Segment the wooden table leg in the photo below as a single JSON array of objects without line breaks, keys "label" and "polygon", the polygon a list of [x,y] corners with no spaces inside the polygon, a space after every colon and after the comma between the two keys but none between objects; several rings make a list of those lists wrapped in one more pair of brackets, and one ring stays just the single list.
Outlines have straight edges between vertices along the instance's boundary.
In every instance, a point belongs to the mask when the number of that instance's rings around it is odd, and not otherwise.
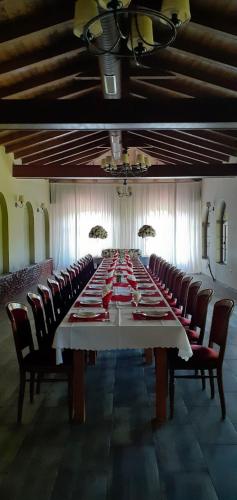
[{"label": "wooden table leg", "polygon": [[73,353],[73,421],[79,423],[85,423],[85,355],[83,350],[74,350]]},{"label": "wooden table leg", "polygon": [[89,364],[91,365],[95,365],[96,363],[96,351],[89,350]]},{"label": "wooden table leg", "polygon": [[165,422],[167,418],[166,407],[166,403],[168,388],[168,384],[167,361],[167,350],[164,348],[154,348],[155,361],[156,381],[156,416],[154,420],[154,424],[158,427]]},{"label": "wooden table leg", "polygon": [[153,360],[153,349],[151,348],[145,348],[144,351],[145,360],[145,364],[149,365],[152,364]]}]

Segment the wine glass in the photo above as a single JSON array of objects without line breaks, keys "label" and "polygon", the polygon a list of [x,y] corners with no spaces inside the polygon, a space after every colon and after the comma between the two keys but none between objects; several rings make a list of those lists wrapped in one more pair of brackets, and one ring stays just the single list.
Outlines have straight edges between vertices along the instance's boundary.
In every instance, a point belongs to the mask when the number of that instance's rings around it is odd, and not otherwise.
[{"label": "wine glass", "polygon": [[137,311],[137,309],[138,305],[141,298],[141,293],[139,291],[135,290],[133,290],[132,295],[132,300],[135,305]]}]

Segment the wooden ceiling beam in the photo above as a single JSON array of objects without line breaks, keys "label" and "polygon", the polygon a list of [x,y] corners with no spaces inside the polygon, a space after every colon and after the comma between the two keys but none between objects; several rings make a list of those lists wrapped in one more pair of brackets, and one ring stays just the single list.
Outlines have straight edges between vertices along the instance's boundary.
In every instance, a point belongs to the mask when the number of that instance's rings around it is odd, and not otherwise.
[{"label": "wooden ceiling beam", "polygon": [[66,2],[63,0],[49,0],[43,3],[35,2],[31,3],[31,10],[30,14],[28,6],[28,12],[22,12],[23,5],[21,4],[12,17],[7,19],[3,22],[1,22],[0,43],[10,40],[35,32],[39,31],[45,28],[50,27],[69,20],[72,20],[74,16],[74,7],[73,2]]},{"label": "wooden ceiling beam", "polygon": [[231,66],[212,60],[207,57],[196,55],[174,47],[169,47],[157,52],[152,59],[154,63],[155,61],[165,69],[171,70],[176,73],[193,78],[231,90],[236,91],[237,87],[237,80],[236,67]]},{"label": "wooden ceiling beam", "polygon": [[138,79],[131,77],[130,80],[130,91],[137,94],[142,95],[147,98],[152,99],[163,98],[161,97],[168,98],[190,98],[190,95],[186,94],[182,92],[170,89],[166,87],[166,81],[164,82],[164,86],[160,85],[155,85],[149,82]]},{"label": "wooden ceiling beam", "polygon": [[237,140],[232,137],[229,137],[226,132],[214,130],[191,130],[193,131],[187,130],[188,131],[182,130],[176,130],[181,134],[185,134],[194,136],[195,138],[197,137],[210,144],[215,144],[215,148],[217,144],[221,144],[221,146],[226,145],[229,149],[234,150],[236,151],[237,147]]},{"label": "wooden ceiling beam", "polygon": [[[193,144],[197,147],[204,148],[204,150],[211,151],[219,153],[223,153],[224,155],[228,155],[232,154],[233,147],[224,144],[224,143],[211,141],[205,137],[205,133],[203,130],[202,134],[197,135],[195,131],[186,131],[180,130],[172,131],[166,132],[168,131],[161,131],[159,132],[161,136],[168,134],[170,138],[176,138],[188,143]],[[236,146],[237,148],[237,143]]]},{"label": "wooden ceiling beam", "polygon": [[45,101],[37,100],[0,100],[0,128],[6,129],[62,130],[66,129],[73,130],[138,130],[145,129],[149,130],[188,129],[237,129],[237,99],[226,99],[174,99],[171,106],[170,100],[161,99],[146,101],[138,100],[135,107],[133,101],[119,100],[105,100],[99,103],[95,100],[67,101],[59,100],[51,101],[49,106],[45,105]]},{"label": "wooden ceiling beam", "polygon": [[[21,93],[42,85],[60,80],[62,78],[69,76],[74,76],[82,70],[80,67],[80,61],[81,55],[84,55],[85,49],[76,49],[64,55],[64,53],[44,61],[38,63],[34,63],[27,67],[25,66],[23,70],[18,69],[1,75],[0,84],[0,98]],[[79,86],[83,88],[88,85],[88,82],[78,82]],[[85,67],[85,63],[81,67]]]},{"label": "wooden ceiling beam", "polygon": [[[26,165],[24,166],[13,166],[13,177],[18,178],[39,178],[47,179],[60,178],[64,179],[71,178],[87,178],[91,180],[93,178],[101,178],[112,177],[105,173],[101,167],[97,165],[63,166],[59,165],[55,166],[47,166],[43,165],[37,166]],[[151,166],[147,172],[142,177],[150,178],[169,177],[175,178],[184,177],[194,178],[207,177],[233,177],[237,176],[237,164],[232,164],[218,165],[212,164],[203,166],[195,164],[190,166],[184,165],[174,166],[176,165],[159,165]]]},{"label": "wooden ceiling beam", "polygon": [[81,40],[74,36],[73,31],[73,20],[69,21],[45,28],[38,32],[28,34],[13,40],[7,41],[1,43],[0,63],[0,74],[12,71],[32,65],[61,54],[65,54],[77,48],[80,49],[82,46]]},{"label": "wooden ceiling beam", "polygon": [[90,140],[89,144],[90,143],[97,138],[102,139],[100,138],[107,139],[107,134],[101,131],[90,132],[81,134],[76,131],[66,133],[62,136],[46,139],[30,146],[28,145],[22,148],[17,150],[13,148],[15,158],[31,158],[35,156],[41,157],[52,152],[57,152],[61,150],[65,150],[69,146],[85,145],[89,143],[84,141]]},{"label": "wooden ceiling beam", "polygon": [[91,153],[85,151],[84,153],[76,156],[73,160],[65,161],[62,164],[63,168],[64,166],[73,165],[71,166],[77,165],[84,164],[92,160],[96,160],[109,149],[108,148],[106,145],[105,147],[98,149],[98,151],[97,152],[95,147],[94,149],[94,153],[91,152]]},{"label": "wooden ceiling beam", "polygon": [[212,59],[229,65],[236,66],[237,41],[236,37],[233,36],[216,29],[192,22],[185,25],[185,29],[180,30],[175,42],[175,47],[179,49]]},{"label": "wooden ceiling beam", "polygon": [[220,152],[210,148],[205,148],[196,144],[190,140],[190,141],[184,139],[174,135],[169,135],[169,133],[155,131],[149,133],[153,135],[152,136],[157,138],[167,145],[176,146],[178,150],[182,149],[183,151],[187,151],[191,154],[196,153],[200,156],[207,159],[207,161],[211,160],[215,160],[226,161],[228,158],[229,154]]},{"label": "wooden ceiling beam", "polygon": [[204,155],[198,154],[197,154],[191,150],[188,150],[183,147],[178,146],[174,144],[174,145],[168,142],[160,140],[155,137],[153,137],[150,135],[146,135],[131,131],[130,134],[135,135],[137,135],[143,138],[146,142],[150,142],[151,140],[151,145],[153,145],[158,148],[162,151],[175,154],[178,157],[189,160],[194,161],[194,160],[201,163],[208,163],[208,157],[207,159]]},{"label": "wooden ceiling beam", "polygon": [[109,138],[102,138],[82,144],[79,146],[66,149],[62,148],[59,152],[49,155],[51,154],[45,156],[39,155],[33,160],[30,158],[22,158],[22,162],[27,165],[28,163],[37,165],[42,163],[45,164],[61,163],[66,159],[74,157],[79,154],[85,152],[93,150],[99,146],[104,146],[109,148]]},{"label": "wooden ceiling beam", "polygon": [[160,151],[159,148],[155,149],[150,149],[146,147],[143,148],[144,153],[145,153],[159,160],[163,161],[163,159],[166,160],[171,163],[186,165],[191,165],[192,163],[191,161],[187,161],[182,159],[177,159],[177,157],[175,154],[169,153],[165,153],[164,151]]}]

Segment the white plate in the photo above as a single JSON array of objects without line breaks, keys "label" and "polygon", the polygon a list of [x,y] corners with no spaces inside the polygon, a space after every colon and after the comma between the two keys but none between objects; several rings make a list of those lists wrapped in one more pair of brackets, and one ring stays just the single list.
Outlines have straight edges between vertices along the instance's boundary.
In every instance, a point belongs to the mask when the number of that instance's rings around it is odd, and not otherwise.
[{"label": "white plate", "polygon": [[139,283],[138,288],[144,287],[145,288],[153,288],[154,285],[151,283]]},{"label": "white plate", "polygon": [[141,315],[145,317],[154,317],[154,319],[157,318],[168,316],[168,312],[157,311],[147,312],[137,310],[136,312]]},{"label": "white plate", "polygon": [[88,289],[102,289],[104,285],[102,284],[90,284],[89,286],[88,284]]},{"label": "white plate", "polygon": [[[146,290],[141,290],[142,297],[144,295],[152,297],[155,297],[155,294],[158,292],[155,290],[150,290],[152,291]],[[156,298],[159,300],[159,297]]]},{"label": "white plate", "polygon": [[101,314],[101,313],[89,311],[80,311],[77,313],[73,313],[73,315],[72,316],[76,318],[95,318],[100,316]]},{"label": "white plate", "polygon": [[140,302],[140,304],[158,304],[162,301],[158,298],[154,297],[150,298],[151,297],[146,297],[145,299],[141,299]]},{"label": "white plate", "polygon": [[99,299],[94,297],[94,298],[87,297],[83,297],[80,299],[80,303],[87,304],[95,304],[93,303],[97,304],[101,303],[101,299],[100,301]]},{"label": "white plate", "polygon": [[[87,290],[84,292],[88,295],[92,295],[101,296],[101,292],[100,290],[96,291],[98,290]],[[83,298],[85,298],[84,296]]]}]

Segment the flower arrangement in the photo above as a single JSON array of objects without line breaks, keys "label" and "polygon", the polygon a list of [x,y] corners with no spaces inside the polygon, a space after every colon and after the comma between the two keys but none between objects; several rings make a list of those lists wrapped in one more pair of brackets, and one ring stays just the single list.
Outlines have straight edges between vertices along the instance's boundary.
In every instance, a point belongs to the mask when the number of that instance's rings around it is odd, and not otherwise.
[{"label": "flower arrangement", "polygon": [[152,226],[148,225],[144,225],[139,229],[138,234],[138,236],[143,238],[148,237],[154,237],[156,236],[156,232]]},{"label": "flower arrangement", "polygon": [[116,252],[118,252],[119,258],[124,258],[125,254],[125,252],[127,252],[131,258],[135,258],[142,254],[141,253],[139,249],[106,249],[102,250],[102,257],[113,257]]},{"label": "flower arrangement", "polygon": [[95,225],[97,226],[92,227],[89,233],[89,238],[95,238],[106,239],[108,235],[107,231],[101,226],[99,225]]}]

